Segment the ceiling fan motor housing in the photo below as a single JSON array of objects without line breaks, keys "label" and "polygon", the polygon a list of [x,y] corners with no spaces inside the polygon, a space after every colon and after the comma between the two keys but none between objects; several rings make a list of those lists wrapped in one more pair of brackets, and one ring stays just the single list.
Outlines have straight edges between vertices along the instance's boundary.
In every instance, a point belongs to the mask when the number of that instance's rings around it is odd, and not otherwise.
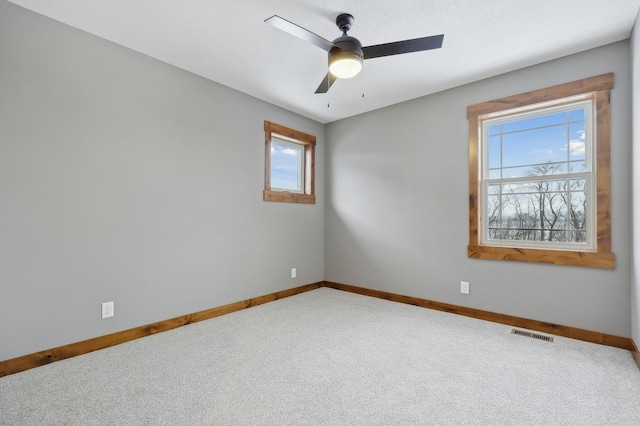
[{"label": "ceiling fan motor housing", "polygon": [[345,53],[347,55],[351,57],[355,55],[362,59],[363,59],[363,53],[362,46],[358,39],[347,35],[348,36],[342,36],[334,40],[333,43],[337,46],[330,50],[329,55],[329,61],[332,62],[332,58],[337,58],[341,53]]}]

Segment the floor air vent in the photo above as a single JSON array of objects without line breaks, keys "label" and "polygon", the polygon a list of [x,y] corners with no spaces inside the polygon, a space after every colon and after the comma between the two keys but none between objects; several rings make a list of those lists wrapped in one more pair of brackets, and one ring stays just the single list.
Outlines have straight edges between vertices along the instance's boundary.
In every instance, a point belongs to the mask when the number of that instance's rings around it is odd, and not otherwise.
[{"label": "floor air vent", "polygon": [[549,342],[553,342],[553,337],[529,332],[521,330],[513,329],[512,329],[511,333],[519,335],[537,339]]}]

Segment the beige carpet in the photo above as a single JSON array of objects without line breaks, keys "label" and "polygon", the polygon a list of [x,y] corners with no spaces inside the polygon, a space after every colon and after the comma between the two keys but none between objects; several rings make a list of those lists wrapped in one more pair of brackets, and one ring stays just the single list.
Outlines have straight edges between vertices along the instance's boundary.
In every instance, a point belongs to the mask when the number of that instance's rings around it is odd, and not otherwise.
[{"label": "beige carpet", "polygon": [[511,334],[511,327],[323,288],[309,292],[0,379],[0,424],[5,425],[481,425],[640,425],[640,372],[628,351],[557,337],[552,343]]}]

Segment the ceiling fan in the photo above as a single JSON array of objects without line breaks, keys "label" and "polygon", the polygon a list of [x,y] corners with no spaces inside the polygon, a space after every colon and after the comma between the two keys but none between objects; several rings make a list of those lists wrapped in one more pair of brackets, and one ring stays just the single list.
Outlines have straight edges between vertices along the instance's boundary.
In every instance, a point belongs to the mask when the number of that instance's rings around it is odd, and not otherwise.
[{"label": "ceiling fan", "polygon": [[302,27],[275,15],[265,20],[264,22],[308,42],[328,52],[329,71],[316,90],[316,94],[327,92],[337,78],[345,79],[350,78],[358,74],[362,68],[363,60],[387,56],[441,48],[444,34],[395,42],[363,47],[359,40],[347,34],[354,22],[354,17],[346,12],[337,16],[336,24],[343,34],[331,42]]}]

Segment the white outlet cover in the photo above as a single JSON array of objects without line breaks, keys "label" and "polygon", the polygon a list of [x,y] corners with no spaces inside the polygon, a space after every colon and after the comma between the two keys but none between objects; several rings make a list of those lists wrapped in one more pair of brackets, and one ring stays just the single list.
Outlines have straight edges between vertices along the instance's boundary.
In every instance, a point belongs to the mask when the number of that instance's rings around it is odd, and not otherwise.
[{"label": "white outlet cover", "polygon": [[114,316],[114,302],[112,301],[110,302],[106,302],[102,303],[102,319],[110,318]]},{"label": "white outlet cover", "polygon": [[291,271],[291,278],[296,278],[297,276],[297,270],[296,268],[292,268]]},{"label": "white outlet cover", "polygon": [[461,281],[460,284],[460,292],[463,294],[469,294],[469,288],[470,286],[469,282]]}]

